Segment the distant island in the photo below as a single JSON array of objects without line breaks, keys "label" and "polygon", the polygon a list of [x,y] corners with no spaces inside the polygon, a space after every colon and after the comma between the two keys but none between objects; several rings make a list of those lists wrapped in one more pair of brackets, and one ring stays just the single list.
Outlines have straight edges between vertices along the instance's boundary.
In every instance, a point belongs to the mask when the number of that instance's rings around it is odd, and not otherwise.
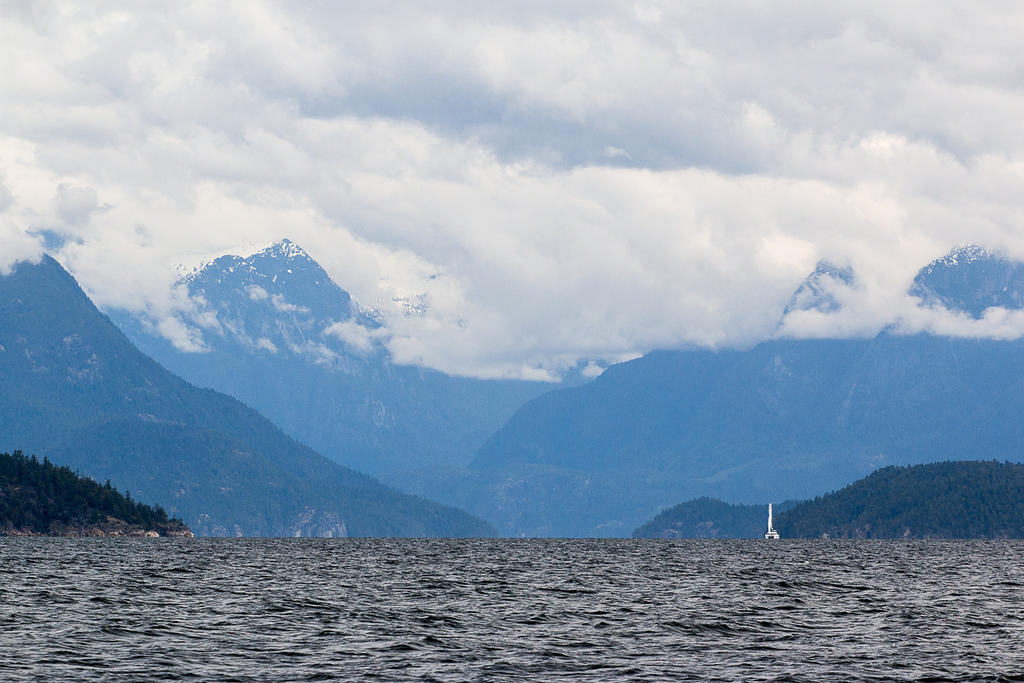
[{"label": "distant island", "polygon": [[[775,526],[783,538],[964,539],[991,539],[1024,538],[1024,464],[990,462],[945,462],[905,467],[886,467],[837,491],[804,502],[789,502],[778,505]],[[685,502],[665,510],[635,531],[633,536],[640,538],[755,538],[763,535],[766,518],[766,505],[736,505],[709,498],[702,498]]]},{"label": "distant island", "polygon": [[129,494],[119,492],[108,482],[102,484],[78,475],[66,466],[58,466],[45,459],[41,462],[34,456],[26,456],[19,450],[12,454],[0,453],[0,536],[78,536],[107,537],[153,537],[164,536],[193,537],[192,532],[180,519],[170,518],[160,506],[153,507],[132,500]]},{"label": "distant island", "polygon": [[[752,538],[764,535],[767,518],[767,505],[731,504],[711,497],[703,497],[681,503],[663,511],[633,532],[633,538]],[[776,529],[780,529],[778,521],[780,513],[798,504],[795,500],[779,504],[775,504]]]}]

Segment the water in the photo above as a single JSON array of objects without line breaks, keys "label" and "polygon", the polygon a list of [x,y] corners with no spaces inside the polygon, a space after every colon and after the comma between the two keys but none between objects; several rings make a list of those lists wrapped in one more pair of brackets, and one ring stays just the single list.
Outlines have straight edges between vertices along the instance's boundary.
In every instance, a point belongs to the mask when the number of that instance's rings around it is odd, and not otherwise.
[{"label": "water", "polygon": [[368,540],[4,539],[0,541],[0,679],[81,680],[532,680],[929,680],[1024,679],[1024,544],[1013,542],[899,542],[575,540]]}]

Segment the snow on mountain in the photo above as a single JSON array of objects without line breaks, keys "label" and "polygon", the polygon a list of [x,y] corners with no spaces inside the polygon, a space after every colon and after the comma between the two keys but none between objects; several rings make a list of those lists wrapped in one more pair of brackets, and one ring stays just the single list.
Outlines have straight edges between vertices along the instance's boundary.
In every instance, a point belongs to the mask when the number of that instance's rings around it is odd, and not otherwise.
[{"label": "snow on mountain", "polygon": [[975,244],[968,244],[955,249],[948,254],[932,262],[920,270],[909,289],[909,294],[919,298],[923,306],[931,308],[945,308],[951,311],[965,313],[976,319],[980,319],[987,308],[994,307],[1013,309],[1024,309],[1024,263],[1011,260],[1001,253],[989,250]]},{"label": "snow on mountain", "polygon": [[[248,256],[224,255],[182,278],[179,285],[187,305],[178,310],[179,322],[202,334],[202,354],[174,343],[162,330],[127,312],[110,312],[125,332],[149,355],[193,383],[223,391],[256,408],[289,433],[340,462],[360,470],[391,477],[390,483],[405,486],[420,468],[462,466],[523,402],[550,388],[547,384],[451,377],[426,368],[394,364],[386,346],[389,332],[380,309],[363,309],[297,244],[284,240]],[[412,298],[411,309],[428,301]],[[404,315],[401,307],[388,314]]]},{"label": "snow on mountain", "polygon": [[824,313],[829,313],[839,310],[841,304],[836,295],[840,288],[849,288],[855,286],[855,278],[852,269],[848,267],[838,267],[826,261],[820,261],[815,269],[794,293],[784,310],[783,317],[794,311],[808,311],[812,310]]},{"label": "snow on mountain", "polygon": [[944,256],[935,260],[922,269],[922,273],[930,273],[939,268],[951,268],[963,264],[969,264],[980,261],[985,261],[1000,257],[998,252],[991,251],[977,244],[968,243],[954,249]]},{"label": "snow on mountain", "polygon": [[352,362],[350,356],[361,356],[380,349],[379,341],[383,333],[379,312],[362,310],[301,247],[286,239],[246,257],[227,255],[218,258],[179,280],[199,309],[191,321],[202,327],[205,344],[211,348],[243,347],[253,353],[291,353],[318,364],[344,366]]},{"label": "snow on mountain", "polygon": [[[879,293],[865,290],[851,269],[822,261],[796,290],[785,308],[776,335],[800,338],[818,338],[859,336],[858,331],[877,329],[903,330],[908,333],[925,330],[941,335],[1009,338],[1018,335],[1016,323],[1004,313],[1024,309],[1024,263],[1012,260],[1002,253],[974,244],[965,244],[936,259],[919,270],[904,297],[894,292],[888,299],[894,304],[887,308],[878,306]],[[984,318],[989,321],[984,327],[968,324]],[[989,308],[999,316],[984,315]]]}]

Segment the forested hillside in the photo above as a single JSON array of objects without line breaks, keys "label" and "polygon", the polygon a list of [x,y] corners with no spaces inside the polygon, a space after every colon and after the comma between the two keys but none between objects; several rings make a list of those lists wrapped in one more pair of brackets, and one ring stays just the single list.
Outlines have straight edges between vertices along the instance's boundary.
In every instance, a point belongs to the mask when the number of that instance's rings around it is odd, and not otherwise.
[{"label": "forested hillside", "polygon": [[[775,527],[783,538],[1024,538],[1024,464],[970,461],[966,462],[945,462],[905,467],[889,466],[839,490],[802,502],[788,501],[775,505]],[[701,498],[681,503],[663,511],[635,531],[634,537],[665,538],[761,538],[766,528],[766,505],[737,505],[710,498]]]},{"label": "forested hillside", "polygon": [[172,514],[182,517],[199,536],[493,536],[494,528],[465,512],[400,493],[365,475],[340,466],[291,438],[260,414],[236,400],[212,390],[198,388],[177,377],[140,352],[88,299],[71,276],[54,260],[45,256],[38,265],[22,263],[9,275],[0,277],[0,372],[5,390],[0,396],[0,450],[20,448],[66,465],[100,481],[109,479],[138,498],[163,505]]},{"label": "forested hillside", "polygon": [[[664,507],[705,495],[738,502],[803,499],[842,487],[883,467],[975,458],[1023,459],[1024,426],[1024,338],[948,337],[925,333],[906,334],[898,327],[884,329],[873,338],[790,338],[783,334],[747,349],[695,349],[655,352],[609,368],[589,385],[549,392],[525,404],[481,449],[474,462],[480,497],[458,503],[496,522],[504,532],[597,535],[634,528]],[[940,307],[967,321],[998,305],[989,315],[1003,316],[1024,306],[1024,265],[1001,255],[971,245],[957,250],[921,270],[908,294],[919,299],[923,308]],[[795,293],[786,316],[834,314],[841,302],[832,295],[857,287],[856,273],[822,264]]]},{"label": "forested hillside", "polygon": [[989,462],[947,462],[907,467],[887,467],[838,491],[802,503],[779,515],[776,526],[784,538],[1024,538],[1024,464]]},{"label": "forested hillside", "polygon": [[203,339],[204,352],[182,350],[160,335],[155,326],[123,310],[109,311],[114,320],[139,348],[180,376],[202,387],[210,387],[246,402],[289,433],[335,461],[405,488],[421,469],[460,467],[468,463],[485,440],[505,423],[520,405],[553,387],[548,383],[454,377],[422,367],[395,364],[379,337],[379,312],[361,308],[305,250],[286,239],[248,257],[224,255],[180,281],[201,311],[200,322],[186,320]]},{"label": "forested hillside", "polygon": [[[703,497],[681,503],[663,511],[633,532],[633,537],[640,538],[754,538],[764,534],[767,527],[767,505],[730,504],[714,498]],[[775,514],[795,506],[794,500],[775,505]]]},{"label": "forested hillside", "polygon": [[26,456],[19,450],[12,454],[0,453],[0,535],[107,535],[130,536],[149,535],[172,536],[192,536],[191,532],[181,520],[170,518],[161,506],[153,507],[131,499],[130,494],[117,491],[109,481],[102,485],[90,479],[79,476],[66,466],[58,466],[46,458],[41,462],[34,456]]}]

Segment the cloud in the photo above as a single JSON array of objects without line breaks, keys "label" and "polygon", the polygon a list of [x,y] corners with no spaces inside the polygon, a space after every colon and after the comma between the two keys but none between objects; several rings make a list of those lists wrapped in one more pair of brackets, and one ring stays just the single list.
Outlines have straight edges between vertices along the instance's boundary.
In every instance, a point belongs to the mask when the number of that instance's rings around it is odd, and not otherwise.
[{"label": "cloud", "polygon": [[13,205],[13,196],[0,175],[0,276],[9,274],[18,263],[24,261],[38,263],[43,251],[43,240],[40,235],[31,233],[25,230],[14,217],[9,214],[8,209]]},{"label": "cloud", "polygon": [[[299,305],[288,303],[283,295],[279,294],[275,294],[271,296],[271,302],[275,310],[279,312],[296,313],[309,313],[309,308]],[[255,298],[251,287],[249,291],[251,300],[254,299],[260,295],[257,293]]]},{"label": "cloud", "polygon": [[37,264],[42,254],[42,245],[39,238],[27,233],[8,217],[0,215],[0,276],[9,274],[19,262],[26,261]]},{"label": "cloud", "polygon": [[[56,230],[66,240],[56,254],[102,306],[122,306],[164,320],[186,305],[174,295],[175,268],[291,236],[362,304],[381,310],[388,333],[382,340],[397,360],[478,376],[556,376],[583,358],[606,362],[658,347],[743,345],[774,334],[786,302],[819,259],[849,264],[859,276],[840,317],[807,310],[786,319],[785,335],[865,334],[913,314],[903,296],[918,268],[960,242],[973,241],[1024,258],[1024,140],[1018,134],[1024,103],[1016,68],[1023,10],[984,2],[966,8],[864,3],[855,5],[622,3],[369,5],[254,2],[241,4],[85,5],[59,2],[6,11],[0,58],[11,67],[0,83],[0,173],[11,195],[0,231],[3,260],[39,251],[26,231]],[[167,322],[167,333],[186,346],[199,339]],[[993,320],[984,329],[997,336],[1016,323]],[[416,302],[417,315],[408,315],[396,302]]]},{"label": "cloud", "polygon": [[262,338],[257,339],[255,343],[255,348],[267,351],[271,353],[277,353],[278,349],[276,345],[270,340],[266,338]]},{"label": "cloud", "polygon": [[201,331],[183,322],[180,318],[173,316],[165,316],[156,321],[156,331],[171,342],[178,350],[192,353],[208,351],[203,341]]},{"label": "cloud", "polygon": [[293,353],[306,356],[315,363],[325,365],[329,365],[337,360],[338,354],[329,348],[322,344],[310,341],[307,341],[300,345],[294,344],[289,345],[289,350]]},{"label": "cloud", "polygon": [[631,157],[626,150],[612,146],[607,146],[604,151],[604,156],[613,159],[630,159]]},{"label": "cloud", "polygon": [[387,330],[382,328],[374,329],[369,329],[352,320],[336,322],[326,328],[323,333],[338,338],[358,354],[368,354],[382,340],[387,338]]},{"label": "cloud", "polygon": [[781,337],[802,338],[869,337],[885,329],[894,334],[909,335],[924,333],[959,338],[1011,340],[1024,337],[1024,310],[990,307],[977,319],[963,312],[951,311],[942,307],[922,306],[917,298],[908,295],[895,298],[897,304],[891,307],[889,320],[881,319],[876,310],[872,310],[859,301],[848,307],[834,311],[803,310],[790,312],[785,318],[777,335]]},{"label": "cloud", "polygon": [[67,224],[76,225],[88,222],[91,216],[99,207],[98,195],[95,189],[88,187],[79,187],[66,183],[60,183],[57,188],[56,201],[56,208],[58,216]]},{"label": "cloud", "polygon": [[1024,310],[1012,310],[1001,307],[992,307],[985,310],[980,319],[976,319],[965,313],[954,312],[941,308],[930,308],[918,307],[909,310],[907,315],[898,322],[896,331],[906,334],[913,334],[921,332],[945,336],[969,338],[984,338],[1004,340],[1017,339],[1024,335]]},{"label": "cloud", "polygon": [[13,198],[2,178],[0,178],[0,213],[3,213],[13,202]]}]

